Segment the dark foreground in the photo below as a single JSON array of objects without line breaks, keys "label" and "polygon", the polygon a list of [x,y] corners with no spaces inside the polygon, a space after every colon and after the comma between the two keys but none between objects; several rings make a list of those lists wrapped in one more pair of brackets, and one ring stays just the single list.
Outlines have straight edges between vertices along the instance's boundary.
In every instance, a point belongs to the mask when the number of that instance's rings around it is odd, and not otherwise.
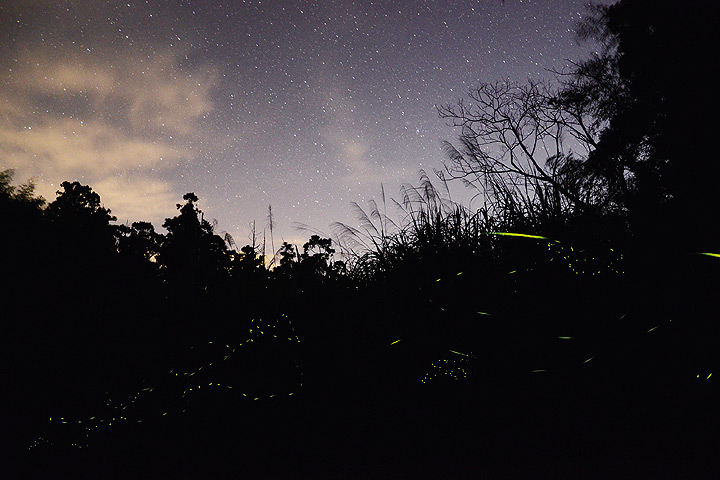
[{"label": "dark foreground", "polygon": [[388,385],[376,391],[338,381],[333,389],[315,390],[310,386],[292,396],[254,401],[227,393],[196,399],[193,408],[182,414],[155,417],[141,423],[125,422],[97,437],[83,450],[56,442],[22,454],[7,478],[121,478],[376,479],[431,479],[580,478],[584,479],[655,478],[717,478],[720,471],[720,446],[718,402],[708,379],[697,379],[672,388],[660,378],[610,377],[601,371],[587,370],[575,378],[536,374],[515,385],[505,384],[502,378],[488,378],[486,389],[476,382],[450,382],[427,385]]}]

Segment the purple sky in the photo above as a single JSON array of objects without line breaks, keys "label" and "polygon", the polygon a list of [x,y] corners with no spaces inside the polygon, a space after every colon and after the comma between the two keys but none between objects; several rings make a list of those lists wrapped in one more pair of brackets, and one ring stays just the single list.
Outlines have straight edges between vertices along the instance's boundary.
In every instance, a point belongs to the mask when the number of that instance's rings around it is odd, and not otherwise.
[{"label": "purple sky", "polygon": [[0,4],[0,169],[16,168],[16,183],[35,178],[39,192],[51,201],[62,180],[76,180],[91,185],[121,222],[147,220],[159,227],[185,193],[194,190],[207,217],[217,219],[219,232],[231,232],[239,246],[248,243],[249,224],[256,219],[259,233],[265,228],[268,205],[274,207],[276,247],[282,240],[303,243],[310,234],[293,228],[295,221],[331,233],[330,222],[358,223],[350,203],[379,199],[381,183],[388,196],[398,196],[400,185],[416,183],[421,167],[429,173],[442,167],[441,140],[454,140],[458,134],[436,115],[435,104],[454,103],[478,82],[547,77],[545,69],[563,69],[569,59],[582,59],[591,48],[575,44],[573,28],[583,13],[586,0],[304,1],[74,1],[12,0]]}]

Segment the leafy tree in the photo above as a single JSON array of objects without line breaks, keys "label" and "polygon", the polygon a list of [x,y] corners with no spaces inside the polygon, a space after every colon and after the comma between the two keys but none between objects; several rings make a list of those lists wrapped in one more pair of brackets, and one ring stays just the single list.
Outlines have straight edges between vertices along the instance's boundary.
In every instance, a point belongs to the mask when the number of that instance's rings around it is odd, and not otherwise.
[{"label": "leafy tree", "polygon": [[49,204],[46,213],[50,220],[82,228],[105,228],[112,221],[116,220],[116,217],[112,216],[110,210],[103,207],[99,195],[92,191],[91,187],[83,185],[76,181],[71,183],[66,181],[61,184],[62,190],[58,191],[56,200]]},{"label": "leafy tree", "polygon": [[12,310],[20,311],[28,306],[22,301],[28,299],[30,292],[37,291],[33,287],[42,276],[47,266],[47,233],[43,219],[44,198],[34,195],[34,184],[30,182],[17,186],[12,185],[14,172],[10,170],[0,171],[0,216],[3,231],[0,237],[0,262],[6,282],[4,293],[8,299],[13,299],[11,311],[5,311],[9,318],[13,317]]},{"label": "leafy tree", "polygon": [[284,241],[277,253],[279,257],[279,265],[276,269],[277,273],[281,275],[288,276],[298,275],[304,279],[308,280],[314,277],[323,277],[344,271],[344,263],[340,262],[333,262],[333,257],[335,250],[332,246],[332,240],[329,238],[322,238],[318,235],[312,235],[308,241],[304,244],[302,254],[295,245]]},{"label": "leafy tree", "polygon": [[241,270],[253,272],[264,269],[264,261],[262,257],[252,245],[246,245],[241,248],[239,253],[236,258],[236,264]]},{"label": "leafy tree", "polygon": [[230,274],[236,281],[235,286],[244,292],[250,294],[264,288],[268,272],[265,265],[265,258],[258,252],[258,248],[251,245],[245,245],[237,252],[230,252],[231,261]]},{"label": "leafy tree", "polygon": [[[672,1],[622,0],[612,5],[594,7],[579,29],[580,38],[597,40],[604,46],[601,53],[576,64],[558,98],[564,106],[579,106],[592,114],[600,135],[588,159],[588,168],[606,178],[615,200],[629,210],[635,230],[649,243],[689,243],[710,247],[720,239],[720,223],[715,220],[720,202],[714,192],[717,179],[720,175],[720,163],[712,159],[706,141],[714,136],[714,109],[700,107],[707,104],[708,92],[700,82],[709,67],[707,53],[717,51],[718,43],[714,17],[710,12],[713,2],[704,1],[681,4]],[[693,235],[687,235],[686,227],[677,227],[673,233],[666,226],[681,223],[692,226]],[[665,231],[661,239],[656,236],[659,230]]]},{"label": "leafy tree", "polygon": [[317,235],[312,235],[309,240],[303,246],[303,252],[300,256],[300,260],[304,270],[308,273],[316,275],[326,275],[332,271],[332,258],[336,250],[332,248],[332,240],[329,238],[321,238]]},{"label": "leafy tree", "polygon": [[175,205],[180,213],[175,217],[166,219],[162,226],[167,229],[168,234],[161,248],[158,259],[162,267],[166,269],[168,280],[176,287],[195,292],[206,288],[227,272],[229,260],[224,240],[214,233],[214,227],[204,217],[202,211],[197,208],[198,197],[193,193],[188,193],[183,196],[185,203]]},{"label": "leafy tree", "polygon": [[103,206],[99,195],[89,186],[83,185],[76,181],[71,183],[66,181],[61,184],[62,189],[57,192],[57,198],[44,209],[44,215],[48,222],[58,255],[56,257],[71,265],[85,264],[90,268],[96,268],[97,264],[107,261],[107,257],[116,252],[115,237],[114,233],[115,227],[109,223],[116,220],[111,211]]},{"label": "leafy tree", "polygon": [[18,208],[29,209],[37,211],[41,210],[45,205],[45,200],[40,196],[34,196],[35,185],[32,181],[16,186],[12,185],[14,170],[9,169],[0,172],[0,207],[4,210],[12,208]]},{"label": "leafy tree", "polygon": [[275,270],[279,275],[290,275],[295,269],[301,258],[296,246],[284,241],[276,255],[279,257],[278,266]]},{"label": "leafy tree", "polygon": [[116,231],[119,252],[135,258],[142,259],[149,261],[155,261],[160,252],[161,247],[164,239],[163,235],[156,232],[153,225],[148,222],[133,222],[131,226],[123,225],[117,226]]},{"label": "leafy tree", "polygon": [[30,182],[17,186],[12,185],[13,170],[0,171],[0,216],[4,224],[4,232],[0,239],[0,244],[3,254],[7,255],[7,260],[23,258],[27,261],[26,255],[39,246],[39,235],[42,229],[42,216],[45,200],[41,197],[34,195],[34,184]]}]

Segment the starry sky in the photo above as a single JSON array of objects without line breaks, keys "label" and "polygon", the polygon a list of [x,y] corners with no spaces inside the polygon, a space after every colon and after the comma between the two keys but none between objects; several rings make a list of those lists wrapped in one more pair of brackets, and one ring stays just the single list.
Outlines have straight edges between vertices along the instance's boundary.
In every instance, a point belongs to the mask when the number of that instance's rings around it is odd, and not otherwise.
[{"label": "starry sky", "polygon": [[[397,198],[402,184],[417,184],[420,170],[442,169],[441,140],[454,140],[459,134],[438,117],[435,105],[454,103],[480,82],[549,78],[548,69],[562,70],[570,61],[585,58],[593,46],[576,44],[573,29],[584,13],[587,0],[235,0],[111,1],[7,0],[0,3],[0,169],[16,168],[15,183],[35,179],[38,192],[51,201],[63,179],[91,185],[121,223],[146,220],[160,229],[163,219],[176,214],[175,206],[186,192],[195,192],[207,219],[216,219],[218,233],[230,232],[239,246],[249,243],[250,224],[254,221],[260,237],[267,226],[268,206],[272,205],[275,242],[305,243],[310,233],[296,229],[302,223],[330,235],[334,220],[357,226],[358,220],[351,203],[379,199],[382,184],[387,196]],[[461,185],[455,198],[464,199]]]}]

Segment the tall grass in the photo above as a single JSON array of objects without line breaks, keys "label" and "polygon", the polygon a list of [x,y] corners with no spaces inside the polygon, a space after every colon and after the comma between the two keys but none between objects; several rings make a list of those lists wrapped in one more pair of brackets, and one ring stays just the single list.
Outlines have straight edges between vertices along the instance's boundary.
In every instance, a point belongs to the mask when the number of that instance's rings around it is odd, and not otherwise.
[{"label": "tall grass", "polygon": [[[709,299],[698,299],[699,281],[692,272],[718,272],[707,265],[693,267],[686,254],[654,258],[654,265],[636,253],[642,250],[623,229],[623,216],[579,214],[553,218],[549,207],[547,219],[525,219],[522,206],[509,195],[507,215],[493,215],[485,208],[474,211],[451,200],[447,187],[438,189],[423,171],[418,186],[402,188],[399,200],[387,200],[383,192],[382,203],[371,202],[368,212],[358,206],[359,228],[338,223],[334,226],[349,256],[352,276],[378,288],[370,290],[386,322],[387,345],[402,345],[406,354],[415,357],[414,375],[453,350],[471,354],[470,365],[491,364],[495,372],[512,372],[518,378],[533,373],[603,372],[629,383],[636,374],[657,380],[662,375],[681,381],[707,376],[716,356],[710,353],[704,340],[703,354],[693,350],[689,341],[702,333],[720,341],[720,330],[700,318],[699,306]],[[673,352],[682,352],[683,358],[672,361]],[[394,210],[397,220],[390,219],[388,204]],[[701,255],[711,262],[713,255]]]},{"label": "tall grass", "polygon": [[[461,268],[468,256],[487,254],[492,247],[493,241],[486,233],[498,229],[500,225],[484,208],[474,212],[451,199],[446,184],[443,192],[435,186],[425,172],[421,171],[419,186],[402,186],[399,199],[387,199],[383,189],[380,203],[370,200],[368,211],[354,203],[359,222],[357,227],[338,222],[333,224],[333,228],[349,260],[350,270],[356,278],[367,280],[405,265],[408,261],[441,262],[452,268]],[[392,208],[397,216],[397,220],[388,215],[388,205]]]}]

